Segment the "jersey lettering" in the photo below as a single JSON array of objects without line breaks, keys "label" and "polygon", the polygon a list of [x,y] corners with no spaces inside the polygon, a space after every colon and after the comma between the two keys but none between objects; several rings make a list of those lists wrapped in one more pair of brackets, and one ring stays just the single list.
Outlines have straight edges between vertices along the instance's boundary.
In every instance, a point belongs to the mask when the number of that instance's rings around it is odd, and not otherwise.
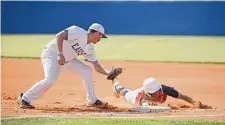
[{"label": "jersey lettering", "polygon": [[79,46],[79,43],[77,43],[72,46],[72,47],[75,52],[79,55],[86,55],[86,54],[83,49]]}]

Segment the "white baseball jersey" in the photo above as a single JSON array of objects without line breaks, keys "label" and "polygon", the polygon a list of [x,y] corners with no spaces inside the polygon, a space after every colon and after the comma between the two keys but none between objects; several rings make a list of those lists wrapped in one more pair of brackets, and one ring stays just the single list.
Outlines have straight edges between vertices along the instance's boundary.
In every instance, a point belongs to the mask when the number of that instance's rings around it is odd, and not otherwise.
[{"label": "white baseball jersey", "polygon": [[57,43],[56,39],[55,39],[48,43],[44,49],[43,50],[41,55],[41,59],[44,71],[45,77],[44,79],[39,81],[23,94],[22,99],[30,103],[38,99],[39,98],[54,84],[58,77],[62,69],[68,69],[73,72],[78,74],[82,77],[85,88],[87,95],[87,102],[91,104],[95,103],[97,99],[97,98],[94,91],[93,79],[91,67],[83,63],[77,59],[76,58],[80,55],[84,55],[88,61],[92,62],[93,63],[97,62],[96,55],[95,57],[94,45],[92,44],[88,44],[87,42],[88,32],[83,29],[77,26],[72,26],[64,30],[66,33],[66,40],[63,41],[63,53],[67,63],[66,65],[60,66],[57,62],[57,57],[58,59],[57,52]]},{"label": "white baseball jersey", "polygon": [[[86,59],[92,62],[97,62],[96,56],[95,54],[94,45],[90,43],[90,44],[87,43],[87,39],[88,35],[87,31],[77,26],[73,25],[64,30],[65,31],[67,36],[66,35],[66,40],[64,40],[63,45],[63,52],[66,62],[68,62],[76,58],[80,55],[86,56],[85,57]],[[51,50],[57,53],[57,43],[56,39],[55,39],[48,43],[46,47]]]}]

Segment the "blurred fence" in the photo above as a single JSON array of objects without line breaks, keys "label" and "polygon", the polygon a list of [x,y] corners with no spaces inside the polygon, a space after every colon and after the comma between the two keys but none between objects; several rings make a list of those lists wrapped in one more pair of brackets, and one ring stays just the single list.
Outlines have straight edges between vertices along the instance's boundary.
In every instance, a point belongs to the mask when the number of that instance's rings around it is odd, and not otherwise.
[{"label": "blurred fence", "polygon": [[99,22],[105,26],[107,34],[141,34],[164,35],[220,35],[225,36],[225,2],[136,2],[94,2],[45,2],[41,1],[37,2],[19,1],[2,1],[1,5],[2,19],[2,33],[5,34],[43,34],[41,33],[53,34],[69,26],[74,24],[87,29],[90,24],[94,22]]}]

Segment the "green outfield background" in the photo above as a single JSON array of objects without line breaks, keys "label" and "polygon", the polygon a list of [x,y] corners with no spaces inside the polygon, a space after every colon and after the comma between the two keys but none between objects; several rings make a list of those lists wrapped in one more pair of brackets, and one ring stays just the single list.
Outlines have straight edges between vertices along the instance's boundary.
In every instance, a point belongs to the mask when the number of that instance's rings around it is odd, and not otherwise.
[{"label": "green outfield background", "polygon": [[[103,40],[96,45],[96,51],[98,60],[109,60],[132,61],[141,61],[180,62],[193,62],[216,63],[225,63],[225,37],[191,36],[146,36],[118,35],[109,35],[109,38]],[[40,58],[41,51],[46,44],[56,36],[53,35],[1,35],[2,45],[2,56],[11,57],[23,57]]]},{"label": "green outfield background", "polygon": [[[109,60],[132,61],[141,61],[184,62],[190,62],[213,63],[225,63],[225,37],[210,37],[188,36],[140,36],[122,35],[124,36],[109,35],[108,39],[102,41],[96,45],[97,56],[99,60]],[[146,124],[163,125],[175,125],[173,124],[182,125],[190,124],[193,125],[203,125],[207,124],[214,125],[221,124],[225,125],[225,122],[214,121],[210,120],[173,120],[145,119],[133,119],[129,118],[125,119],[105,118],[95,118],[97,119],[89,118],[85,119],[67,118],[66,119],[60,118],[27,118],[23,119],[5,119],[1,120],[2,124],[7,125],[27,125],[29,124],[42,125],[46,124],[51,125],[59,125],[63,124],[70,125],[90,124],[95,125],[103,124],[112,125],[142,125]],[[20,58],[24,57],[31,58],[40,58],[41,51],[46,44],[56,36],[52,35],[2,35],[1,38],[2,44],[1,42],[2,47],[1,51],[3,57],[16,57]]]}]

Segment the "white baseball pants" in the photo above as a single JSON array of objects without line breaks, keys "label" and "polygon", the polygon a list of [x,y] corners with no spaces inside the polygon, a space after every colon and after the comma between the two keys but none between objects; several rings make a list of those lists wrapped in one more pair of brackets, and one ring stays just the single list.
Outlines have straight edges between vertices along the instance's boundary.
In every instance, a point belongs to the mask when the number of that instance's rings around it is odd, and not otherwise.
[{"label": "white baseball pants", "polygon": [[72,72],[77,73],[82,77],[85,88],[87,95],[87,102],[91,104],[95,102],[97,99],[96,95],[95,95],[93,82],[92,69],[91,67],[83,63],[77,59],[75,59],[69,62],[63,66],[60,66],[57,62],[57,54],[47,48],[46,48],[42,51],[41,58],[41,59],[44,71],[45,78],[42,80],[36,83],[27,91],[23,94],[22,99],[30,103],[40,98],[56,81],[61,71],[61,70],[66,69],[72,70]]},{"label": "white baseball pants", "polygon": [[115,86],[116,91],[120,93],[120,95],[123,95],[124,96],[124,100],[132,105],[136,105],[136,99],[140,91],[141,93],[142,89],[141,88],[134,90],[133,91],[128,89],[128,88],[121,86],[120,86],[118,81],[115,81],[114,84],[114,88]]}]

